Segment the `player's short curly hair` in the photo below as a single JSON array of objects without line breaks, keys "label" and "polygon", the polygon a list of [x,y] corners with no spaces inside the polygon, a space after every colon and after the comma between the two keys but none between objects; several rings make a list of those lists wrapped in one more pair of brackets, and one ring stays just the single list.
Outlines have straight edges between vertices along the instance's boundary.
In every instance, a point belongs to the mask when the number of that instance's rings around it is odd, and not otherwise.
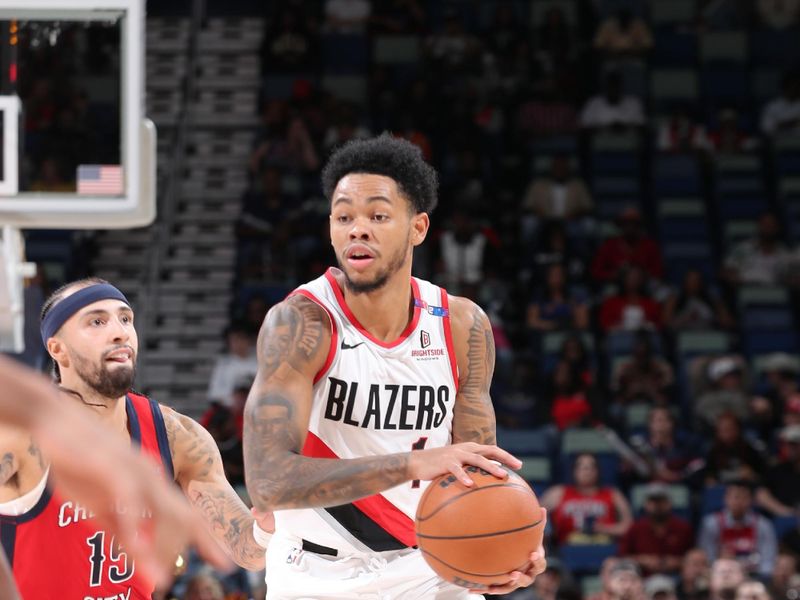
[{"label": "player's short curly hair", "polygon": [[396,138],[388,133],[384,133],[379,136],[363,140],[351,140],[335,151],[322,171],[322,185],[325,196],[330,200],[339,181],[350,173],[365,173],[381,175],[392,178],[396,183],[400,192],[407,198],[416,213],[432,213],[438,202],[437,196],[438,180],[436,172],[423,158],[419,147],[403,139]]}]

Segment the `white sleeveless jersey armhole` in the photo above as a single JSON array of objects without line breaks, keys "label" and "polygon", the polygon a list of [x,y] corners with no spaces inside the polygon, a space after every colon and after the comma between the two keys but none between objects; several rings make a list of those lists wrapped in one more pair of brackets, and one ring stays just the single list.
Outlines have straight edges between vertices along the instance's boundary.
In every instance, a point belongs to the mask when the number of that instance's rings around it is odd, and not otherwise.
[{"label": "white sleeveless jersey armhole", "polygon": [[49,466],[45,471],[41,479],[33,489],[19,497],[12,500],[0,503],[0,515],[7,516],[19,516],[28,512],[35,506],[42,496],[45,490],[49,474]]}]

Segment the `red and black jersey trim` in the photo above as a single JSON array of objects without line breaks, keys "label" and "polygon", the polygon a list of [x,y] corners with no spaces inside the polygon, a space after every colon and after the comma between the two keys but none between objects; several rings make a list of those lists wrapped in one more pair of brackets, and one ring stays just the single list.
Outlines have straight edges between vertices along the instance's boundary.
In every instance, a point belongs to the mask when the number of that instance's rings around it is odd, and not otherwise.
[{"label": "red and black jersey trim", "polygon": [[166,476],[174,480],[174,468],[165,424],[162,412],[157,402],[145,396],[131,392],[126,395],[126,410],[129,421],[129,427],[131,438],[146,453],[159,456]]},{"label": "red and black jersey trim", "polygon": [[[350,533],[374,551],[398,550],[416,545],[416,538],[413,521],[409,517],[380,494],[375,494],[347,504],[325,508],[325,510]],[[339,458],[327,444],[312,432],[308,432],[302,454],[309,457],[335,459]]]},{"label": "red and black jersey trim", "polygon": [[329,514],[351,534],[374,551],[400,550],[409,547],[396,538],[357,508],[353,503],[323,509]]},{"label": "red and black jersey trim", "polygon": [[31,521],[40,515],[47,507],[52,497],[52,492],[48,482],[48,485],[39,499],[33,507],[27,512],[21,515],[16,516],[6,515],[0,515],[0,541],[8,561],[9,565],[13,567],[14,553],[17,529],[18,525]]}]

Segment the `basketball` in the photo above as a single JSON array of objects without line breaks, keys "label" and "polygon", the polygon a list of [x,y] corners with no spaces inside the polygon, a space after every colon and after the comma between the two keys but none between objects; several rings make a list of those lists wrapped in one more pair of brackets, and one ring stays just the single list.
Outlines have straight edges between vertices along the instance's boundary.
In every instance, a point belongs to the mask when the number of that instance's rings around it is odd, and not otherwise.
[{"label": "basketball", "polygon": [[467,588],[482,589],[490,585],[507,583],[510,571],[524,571],[529,569],[529,555],[540,547],[544,530],[543,513],[536,496],[528,484],[515,473],[509,471],[508,479],[502,480],[477,467],[465,467],[476,485],[467,487],[451,474],[433,480],[424,493],[419,503],[416,516],[416,531],[418,544],[426,561],[438,575],[447,581]]}]

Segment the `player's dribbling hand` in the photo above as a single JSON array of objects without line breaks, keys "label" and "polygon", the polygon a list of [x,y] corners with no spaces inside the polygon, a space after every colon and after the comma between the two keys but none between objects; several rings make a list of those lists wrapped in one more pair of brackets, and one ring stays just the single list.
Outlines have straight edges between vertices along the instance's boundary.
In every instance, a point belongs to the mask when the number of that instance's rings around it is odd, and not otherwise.
[{"label": "player's dribbling hand", "polygon": [[[506,584],[490,586],[488,589],[478,590],[471,590],[471,593],[496,595],[509,593],[516,589],[530,586],[538,575],[544,572],[547,566],[544,546],[540,545],[539,549],[530,555],[530,566],[526,572],[514,571],[509,574],[509,580]],[[547,512],[545,508],[541,508],[544,521],[543,527],[546,527]]]},{"label": "player's dribbling hand", "polygon": [[498,462],[504,464],[513,469],[519,469],[523,463],[509,453],[494,445],[483,445],[471,442],[466,442],[433,449],[412,451],[409,463],[409,480],[431,480],[451,472],[456,477],[465,485],[471,487],[474,483],[464,467],[470,465],[486,471],[499,478],[507,478],[507,471]]}]

